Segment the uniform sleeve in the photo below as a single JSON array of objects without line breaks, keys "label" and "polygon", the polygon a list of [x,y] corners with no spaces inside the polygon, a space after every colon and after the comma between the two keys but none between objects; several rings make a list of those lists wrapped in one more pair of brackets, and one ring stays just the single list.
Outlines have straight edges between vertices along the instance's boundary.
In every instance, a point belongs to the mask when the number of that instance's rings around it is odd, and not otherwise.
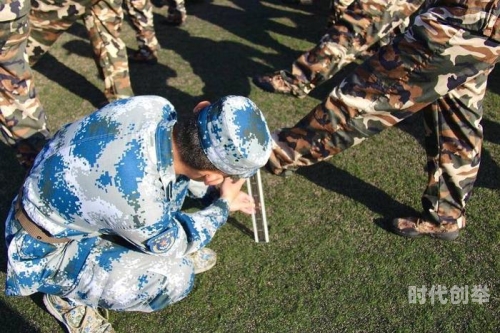
[{"label": "uniform sleeve", "polygon": [[145,252],[161,255],[183,255],[194,252],[202,248],[208,244],[218,229],[227,221],[229,214],[229,207],[228,202],[224,199],[218,199],[205,209],[192,213],[187,213],[180,211],[172,212],[165,215],[163,219],[155,224],[140,229],[128,230],[115,230],[117,234],[124,238],[131,244]]},{"label": "uniform sleeve", "polygon": [[211,240],[218,229],[227,221],[229,214],[229,203],[224,199],[219,199],[206,208],[195,213],[190,213],[177,212],[175,218],[180,224],[187,235],[188,247],[185,253],[192,253],[206,246]]}]

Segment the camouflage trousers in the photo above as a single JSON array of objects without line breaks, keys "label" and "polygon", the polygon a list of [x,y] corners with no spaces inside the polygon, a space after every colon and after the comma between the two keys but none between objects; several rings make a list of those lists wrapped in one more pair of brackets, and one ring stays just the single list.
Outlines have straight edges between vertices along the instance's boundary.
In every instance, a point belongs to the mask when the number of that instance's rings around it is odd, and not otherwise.
[{"label": "camouflage trousers", "polygon": [[165,4],[169,7],[168,12],[172,14],[179,14],[186,15],[187,11],[186,10],[185,4],[185,0],[164,0]]},{"label": "camouflage trousers", "polygon": [[159,46],[154,27],[153,14],[153,7],[150,0],[125,0],[127,11],[133,27],[136,32],[136,38],[139,48],[147,47],[149,49],[154,52],[158,50]]},{"label": "camouflage trousers", "polygon": [[35,89],[32,71],[28,63],[25,50],[29,31],[28,15],[26,15],[12,21],[0,22],[0,122],[1,130],[0,140],[7,145],[14,147],[21,141],[32,137],[36,134],[47,139],[50,135],[46,127],[46,116]]},{"label": "camouflage trousers", "polygon": [[371,53],[371,49],[387,43],[397,34],[397,30],[403,30],[409,23],[409,19],[421,6],[424,0],[391,1],[383,0],[332,0],[330,14],[327,25],[327,31],[316,46],[303,54],[293,62],[291,72],[293,79],[292,89],[296,95],[303,96],[308,94],[316,87],[332,77],[347,65],[360,58],[364,58]]},{"label": "camouflage trousers", "polygon": [[470,7],[456,6],[447,1],[445,5],[430,7],[416,17],[414,24],[403,34],[399,35],[388,45],[383,47],[334,88],[328,97],[293,127],[280,129],[272,133],[275,142],[268,166],[277,174],[287,169],[314,164],[357,144],[421,110],[424,112],[426,135],[425,147],[428,158],[428,184],[421,199],[425,217],[439,223],[457,223],[460,228],[465,224],[465,208],[478,173],[483,136],[481,122],[482,116],[482,100],[486,92],[487,78],[498,59],[500,52],[500,25],[498,0],[486,2],[469,1]]},{"label": "camouflage trousers", "polygon": [[30,13],[30,20],[32,28],[28,41],[27,51],[29,56],[30,64],[35,64],[49,49],[62,33],[78,20],[83,18],[86,26],[90,33],[90,38],[93,48],[96,62],[99,66],[104,79],[104,93],[109,101],[133,96],[130,80],[126,46],[119,36],[123,20],[122,0],[65,0],[55,3],[49,0],[36,0]]}]

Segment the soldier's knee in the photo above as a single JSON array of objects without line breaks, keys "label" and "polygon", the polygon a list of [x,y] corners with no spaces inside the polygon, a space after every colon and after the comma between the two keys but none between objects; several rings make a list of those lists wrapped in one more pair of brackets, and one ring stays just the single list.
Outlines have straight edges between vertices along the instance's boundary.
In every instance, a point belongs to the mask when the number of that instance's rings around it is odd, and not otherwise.
[{"label": "soldier's knee", "polygon": [[153,312],[154,311],[161,310],[167,306],[177,302],[185,298],[192,291],[194,284],[194,273],[192,272],[188,275],[178,276],[172,279],[171,276],[167,278],[167,282],[157,296],[149,302],[149,306]]}]

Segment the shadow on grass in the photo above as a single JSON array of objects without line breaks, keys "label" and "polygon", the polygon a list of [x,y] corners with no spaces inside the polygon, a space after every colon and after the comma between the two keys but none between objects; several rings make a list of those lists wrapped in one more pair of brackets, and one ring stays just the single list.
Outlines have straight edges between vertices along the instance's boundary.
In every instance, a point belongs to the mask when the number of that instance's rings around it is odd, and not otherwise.
[{"label": "shadow on grass", "polygon": [[[277,64],[282,63],[288,65],[305,50],[293,50],[282,43],[274,35],[290,36],[296,39],[309,40],[315,43],[322,35],[327,19],[329,2],[325,0],[313,6],[276,7],[282,3],[239,0],[233,0],[234,6],[224,6],[205,1],[188,2],[188,16],[195,16],[232,33],[250,43],[275,50],[271,53],[260,51],[246,43],[215,40],[194,36],[182,28],[171,27],[164,24],[165,16],[154,14],[154,20],[157,37],[162,47],[176,52],[193,67],[193,71],[204,83],[203,96],[190,96],[166,85],[166,79],[182,75],[166,65],[146,66],[142,64],[130,64],[130,74],[133,90],[136,95],[153,94],[166,97],[176,106],[185,105],[191,110],[194,105],[193,99],[211,99],[229,94],[249,95],[251,89],[248,78],[274,69],[262,64],[267,63]],[[103,93],[87,81],[83,76],[62,64],[48,53],[36,64],[36,69],[49,78],[82,98],[90,101],[94,106],[99,107],[105,100]],[[91,44],[85,40],[73,40],[62,45],[68,52],[92,58]],[[87,39],[87,31],[81,23],[77,22],[67,32],[79,38]],[[281,19],[284,23],[276,21]]]},{"label": "shadow on grass", "polygon": [[[158,39],[163,49],[170,49],[180,55],[183,59],[189,63],[195,75],[199,77],[204,83],[202,96],[197,97],[211,100],[218,97],[230,94],[249,96],[251,88],[248,77],[263,71],[265,67],[254,59],[262,57],[262,53],[254,48],[244,44],[232,41],[215,41],[211,39],[201,37],[193,36],[187,31],[182,29],[173,29],[166,32],[161,30],[157,35]],[[166,93],[171,100],[171,88],[166,86]],[[134,75],[135,66],[131,66],[131,75]],[[156,68],[156,73],[161,73],[161,68]],[[137,79],[132,78],[133,85]],[[175,72],[175,76],[183,74]],[[160,84],[165,85],[164,79]],[[135,87],[134,92],[138,92]]]},{"label": "shadow on grass", "polygon": [[[187,30],[165,25],[163,15],[154,14],[154,19],[156,34],[162,48],[172,50],[177,53],[192,66],[194,72],[204,83],[203,96],[190,96],[166,85],[167,79],[181,75],[174,69],[160,63],[156,65],[130,64],[130,77],[135,95],[153,94],[166,97],[176,106],[188,104],[191,111],[194,104],[193,99],[211,99],[229,94],[249,95],[251,89],[248,78],[260,73],[266,72],[270,69],[259,62],[292,61],[304,50],[293,50],[280,43],[271,33],[290,36],[299,39],[318,39],[321,34],[319,26],[324,27],[328,15],[315,6],[303,6],[300,11],[291,11],[265,6],[259,2],[238,0],[233,2],[240,8],[216,5],[209,2],[188,3],[188,15],[194,16],[218,26],[250,42],[261,46],[271,48],[277,52],[265,53],[241,42],[214,40],[191,35]],[[36,65],[35,69],[55,82],[98,107],[105,101],[103,93],[89,82],[80,74],[65,66],[50,54],[46,54]],[[73,40],[62,45],[69,53],[92,58],[91,46],[87,40]],[[86,28],[78,21],[67,32],[77,37],[87,39]],[[277,22],[272,18],[285,18],[295,22],[291,26]],[[319,21],[316,17],[321,13],[323,17]],[[313,14],[305,12],[312,9]],[[256,23],[261,28],[255,29]]]},{"label": "shadow on grass", "polygon": [[370,210],[383,216],[388,219],[400,216],[414,215],[419,213],[412,207],[402,204],[395,200],[389,195],[380,189],[361,180],[327,162],[322,162],[314,165],[298,169],[296,173],[304,177],[315,184],[333,192],[343,195],[363,204]]},{"label": "shadow on grass", "polygon": [[[196,98],[172,87],[168,87],[166,83],[167,79],[177,76],[177,73],[169,67],[160,63],[153,65],[138,63],[131,63],[129,66],[129,72],[132,89],[136,96],[143,95],[156,95],[165,97],[173,104],[180,116],[187,112],[191,112],[196,103]],[[83,57],[93,57],[88,51],[89,46],[86,41],[78,40],[73,40],[65,43],[63,47],[70,52]],[[133,49],[127,48],[127,52],[131,53]],[[98,103],[102,103],[106,101],[105,99]]]},{"label": "shadow on grass", "polygon": [[[49,53],[47,53],[32,67],[37,71],[74,94],[90,102],[93,106],[97,108],[101,106],[107,101],[104,93],[77,71],[73,70],[62,63]],[[64,44],[63,47],[68,53],[78,55],[89,58],[93,58],[91,45],[88,39],[88,33],[83,24],[76,22],[65,32],[85,40],[72,40]],[[104,89],[104,82],[102,86]]]},{"label": "shadow on grass", "polygon": [[[279,38],[275,38],[272,34],[285,35],[300,39],[314,38],[318,40],[321,34],[315,26],[318,20],[313,16],[304,12],[291,12],[274,8],[257,1],[236,0],[232,2],[238,7],[231,7],[208,3],[199,3],[188,6],[188,20],[186,24],[189,25],[189,16],[195,16],[216,26],[220,29],[230,32],[245,40],[238,42],[204,38],[192,35],[185,28],[165,27],[163,15],[155,15],[155,24],[157,37],[162,48],[174,51],[192,66],[193,72],[204,82],[203,95],[207,98],[213,98],[229,94],[248,95],[251,89],[248,78],[274,69],[262,63],[283,64],[290,64],[304,50],[293,50],[279,42]],[[295,23],[291,26],[276,22],[273,18],[287,18]],[[263,52],[248,44],[257,44],[261,48],[271,48],[274,52]],[[323,21],[321,17],[321,26],[325,27],[326,13]]]},{"label": "shadow on grass", "polygon": [[488,81],[487,86],[488,91],[493,92],[500,95],[500,80],[497,79],[500,78],[500,67],[495,67],[488,77]]},{"label": "shadow on grass", "polygon": [[288,6],[278,1],[262,1],[234,0],[232,7],[208,3],[188,6],[188,15],[195,16],[201,19],[230,32],[251,43],[277,51],[277,57],[284,60],[291,56],[290,60],[294,59],[293,53],[301,53],[307,50],[296,50],[283,45],[277,35],[304,40],[316,44],[325,32],[329,11],[327,1],[312,6],[292,5]]},{"label": "shadow on grass", "polygon": [[16,195],[18,190],[22,184],[26,170],[19,165],[15,156],[12,148],[4,144],[0,143],[0,222],[0,242],[1,246],[0,255],[0,269],[2,272],[6,272],[7,259],[5,241],[5,221],[11,206],[12,201]]},{"label": "shadow on grass", "polygon": [[490,143],[500,144],[500,123],[497,123],[492,121],[488,119],[482,119],[482,124],[484,132],[484,140],[487,141],[492,142]]},{"label": "shadow on grass", "polygon": [[[103,104],[106,100],[104,93],[96,87],[81,74],[65,65],[59,61],[53,56],[51,54],[47,53],[35,64],[33,68],[57,84],[83,99],[89,101],[93,106],[97,108]],[[76,41],[69,43],[71,47],[76,46],[89,48],[88,44],[84,42],[79,43]],[[81,51],[70,48],[69,51],[79,54]]]},{"label": "shadow on grass", "polygon": [[[500,189],[500,165],[492,158],[491,153],[487,150],[483,148],[481,160],[481,163],[477,180],[475,186],[492,189]],[[485,118],[483,118],[482,122],[484,133],[484,140],[496,144],[500,144],[500,124]]]},{"label": "shadow on grass", "polygon": [[0,306],[1,310],[0,321],[0,325],[2,328],[2,332],[30,333],[35,333],[42,332],[36,328],[23,318],[23,315],[14,310],[9,307],[9,304],[4,302],[0,299]]},{"label": "shadow on grass", "polygon": [[[251,90],[247,77],[263,70],[263,66],[251,59],[261,57],[262,53],[251,47],[234,41],[216,41],[206,38],[193,36],[187,31],[181,28],[171,27],[161,23],[164,17],[155,13],[156,35],[163,49],[171,49],[189,63],[195,75],[199,77],[204,83],[202,96],[193,96],[167,84],[167,80],[184,75],[168,65],[169,60],[160,58],[158,63],[153,65],[140,63],[129,63],[129,71],[131,84],[135,95],[156,95],[165,97],[173,104],[180,116],[191,111],[200,100],[212,100],[230,94],[248,96]],[[92,57],[89,43],[83,40],[71,40],[62,46],[69,52],[84,57]],[[76,23],[70,30],[77,31],[76,35],[80,35],[81,25]],[[127,49],[128,53],[132,53],[132,49]],[[80,90],[83,84],[78,85]],[[84,97],[81,91],[80,96]]]},{"label": "shadow on grass", "polygon": [[229,217],[227,221],[227,225],[228,224],[240,231],[243,234],[252,238],[253,240],[254,236],[253,230],[252,230],[244,224],[240,222],[236,219],[232,217]]},{"label": "shadow on grass", "polygon": [[394,232],[391,226],[391,219],[387,218],[377,218],[373,220],[373,222],[375,225],[389,233],[396,235],[398,235],[398,234]]}]

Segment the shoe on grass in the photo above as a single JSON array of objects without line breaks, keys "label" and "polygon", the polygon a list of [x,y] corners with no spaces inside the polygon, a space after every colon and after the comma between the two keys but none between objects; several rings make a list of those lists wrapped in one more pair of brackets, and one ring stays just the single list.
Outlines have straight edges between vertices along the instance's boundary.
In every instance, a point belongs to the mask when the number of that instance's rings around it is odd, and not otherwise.
[{"label": "shoe on grass", "polygon": [[20,165],[21,165],[26,169],[24,170],[29,170],[33,165],[35,159],[38,154],[49,140],[49,139],[40,133],[36,133],[31,136],[16,143],[14,147],[17,159]]},{"label": "shoe on grass", "polygon": [[284,169],[277,166],[279,164],[273,154],[272,153],[271,157],[265,165],[264,167],[265,171],[266,171],[273,175],[278,176],[285,178],[292,176],[295,172],[296,170],[295,168],[289,169]]},{"label": "shoe on grass", "polygon": [[412,238],[423,236],[427,236],[450,241],[456,239],[459,235],[459,230],[458,225],[454,223],[442,224],[439,225],[435,223],[427,221],[421,218],[413,217],[408,217],[404,218],[397,218],[392,221],[392,231],[401,236]]},{"label": "shoe on grass", "polygon": [[180,26],[185,23],[185,22],[187,18],[187,14],[183,12],[176,10],[174,11],[169,11],[167,15],[165,20],[165,24],[172,26]]},{"label": "shoe on grass", "polygon": [[116,332],[108,321],[108,313],[106,309],[102,315],[99,311],[88,306],[80,305],[74,305],[68,301],[60,297],[54,295],[44,294],[43,301],[49,313],[53,315],[58,320],[65,325],[69,333],[81,333],[85,332],[96,333],[112,333]]},{"label": "shoe on grass", "polygon": [[194,266],[194,273],[197,274],[204,272],[214,267],[216,263],[217,257],[216,252],[208,248],[203,248],[199,250],[189,255],[189,256],[193,262]]},{"label": "shoe on grass", "polygon": [[156,51],[152,51],[149,47],[141,47],[136,51],[132,54],[128,56],[129,60],[133,62],[138,63],[156,64],[158,61],[157,53]]},{"label": "shoe on grass", "polygon": [[253,79],[253,83],[260,88],[268,92],[274,93],[278,93],[288,95],[292,95],[299,98],[303,98],[307,96],[305,92],[298,87],[296,78],[290,73],[286,71],[282,70],[273,73],[259,76],[255,76]]}]

